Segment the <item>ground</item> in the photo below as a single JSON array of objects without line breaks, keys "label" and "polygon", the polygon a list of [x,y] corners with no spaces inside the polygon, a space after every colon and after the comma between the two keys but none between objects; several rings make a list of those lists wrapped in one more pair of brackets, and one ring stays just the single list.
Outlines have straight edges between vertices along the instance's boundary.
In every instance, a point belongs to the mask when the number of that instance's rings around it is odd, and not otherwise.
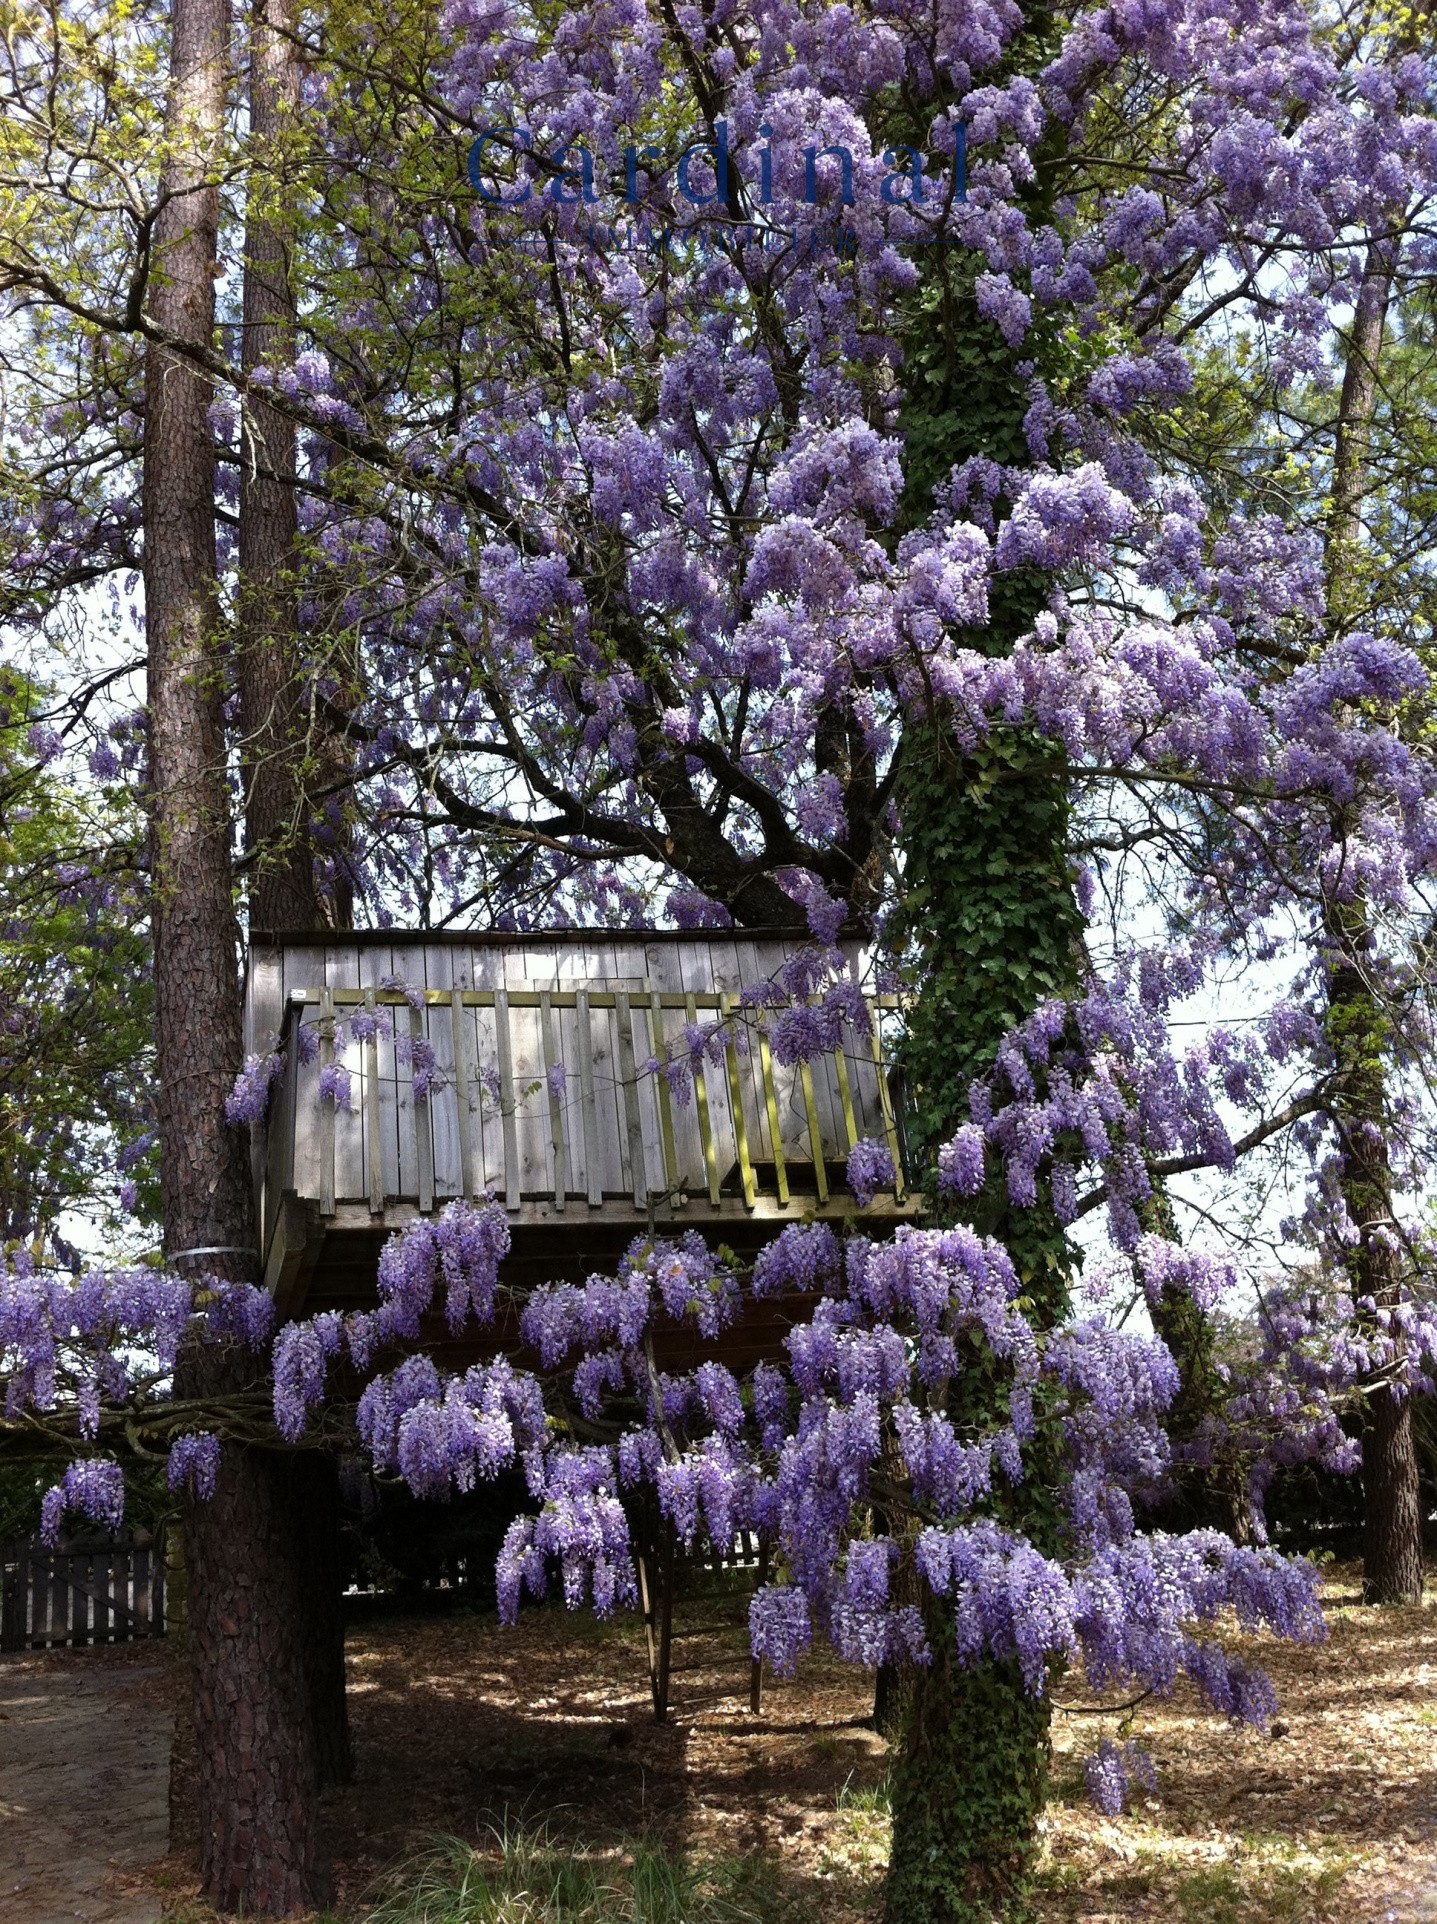
[{"label": "ground", "polygon": [[[681,1604],[670,1724],[653,1724],[639,1630],[629,1621],[606,1627],[557,1609],[528,1611],[513,1632],[480,1615],[354,1623],[347,1644],[358,1778],[324,1802],[339,1914],[359,1917],[388,1868],[441,1831],[480,1841],[489,1826],[525,1817],[603,1851],[649,1831],[703,1862],[708,1877],[766,1924],[854,1924],[875,1918],[886,1842],[884,1743],[862,1723],[872,1705],[868,1680],[829,1661],[811,1661],[793,1684],[766,1684],[762,1715],[751,1717],[741,1598]],[[1041,1920],[1162,1919],[1184,1924],[1410,1924],[1437,1919],[1437,1597],[1420,1610],[1362,1609],[1351,1572],[1338,1571],[1325,1586],[1330,1639],[1318,1649],[1287,1649],[1264,1638],[1252,1654],[1272,1672],[1283,1706],[1271,1733],[1235,1732],[1201,1712],[1189,1693],[1138,1708],[1132,1732],[1159,1759],[1159,1792],[1116,1821],[1092,1814],[1083,1798],[1079,1757],[1118,1721],[1088,1714],[1077,1682],[1063,1690],[1037,1912]],[[182,1852],[152,1867],[153,1885],[177,1924],[202,1924],[191,1865]],[[68,1674],[87,1685],[106,1657],[83,1654],[45,1670],[48,1689]],[[49,1911],[0,1909],[4,1924],[52,1924]],[[26,1672],[6,1664],[4,1687]]]},{"label": "ground", "polygon": [[0,1920],[7,1924],[148,1924],[161,1914],[155,1879],[146,1872],[166,1850],[168,1837],[168,1762],[173,1723],[175,1664],[163,1645],[154,1643],[8,1658],[0,1666]]}]

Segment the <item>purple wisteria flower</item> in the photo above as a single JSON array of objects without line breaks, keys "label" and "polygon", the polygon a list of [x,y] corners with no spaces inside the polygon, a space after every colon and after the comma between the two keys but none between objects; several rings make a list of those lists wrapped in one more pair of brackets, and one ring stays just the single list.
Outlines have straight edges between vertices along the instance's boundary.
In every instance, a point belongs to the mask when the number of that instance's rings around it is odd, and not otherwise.
[{"label": "purple wisteria flower", "polygon": [[217,1437],[207,1432],[197,1432],[178,1438],[171,1448],[167,1462],[166,1479],[168,1488],[173,1491],[186,1490],[199,1500],[208,1501],[213,1497],[220,1464],[221,1446]]},{"label": "purple wisteria flower", "polygon": [[1151,1757],[1134,1742],[1117,1743],[1104,1737],[1096,1754],[1085,1760],[1084,1767],[1089,1797],[1095,1807],[1109,1817],[1120,1815],[1128,1802],[1135,1784],[1153,1794],[1157,1788],[1156,1770]]},{"label": "purple wisteria flower", "polygon": [[879,1191],[892,1186],[896,1179],[893,1157],[887,1143],[867,1137],[855,1143],[847,1159],[847,1181],[860,1207],[867,1208]]},{"label": "purple wisteria flower", "polygon": [[87,1517],[113,1535],[118,1533],[123,1522],[125,1493],[123,1472],[117,1463],[99,1457],[75,1461],[68,1466],[60,1483],[49,1488],[42,1501],[40,1531],[42,1540],[52,1548],[58,1546],[64,1516],[71,1512]]}]

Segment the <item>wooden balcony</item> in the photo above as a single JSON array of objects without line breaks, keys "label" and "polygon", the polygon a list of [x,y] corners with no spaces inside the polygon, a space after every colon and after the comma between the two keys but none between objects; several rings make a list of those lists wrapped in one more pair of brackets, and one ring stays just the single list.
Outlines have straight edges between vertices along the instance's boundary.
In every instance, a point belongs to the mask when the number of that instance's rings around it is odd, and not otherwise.
[{"label": "wooden balcony", "polygon": [[[266,1281],[284,1315],[373,1301],[377,1254],[388,1233],[458,1197],[492,1193],[508,1210],[513,1236],[510,1281],[573,1280],[613,1263],[637,1233],[697,1230],[748,1253],[790,1221],[860,1214],[844,1179],[848,1149],[863,1136],[889,1142],[900,1181],[862,1214],[888,1226],[917,1212],[902,1173],[901,1140],[884,1065],[897,1020],[897,998],[867,993],[872,1034],[845,1025],[841,1049],[792,1069],[774,1061],[763,1011],[740,1006],[742,991],[770,980],[799,945],[791,936],[727,931],[625,935],[576,931],[539,934],[367,934],[255,937],[246,974],[246,1049],[283,1057],[267,1124],[254,1132],[254,1167]],[[652,1063],[687,1059],[686,1024],[703,1029],[730,1017],[717,1058],[675,1088]],[[319,1100],[319,1077],[333,1063],[350,1074],[350,1108]],[[377,1032],[357,1039],[348,1028],[360,1010],[379,1017]],[[856,942],[845,949],[853,979],[864,985],[865,956]]]}]

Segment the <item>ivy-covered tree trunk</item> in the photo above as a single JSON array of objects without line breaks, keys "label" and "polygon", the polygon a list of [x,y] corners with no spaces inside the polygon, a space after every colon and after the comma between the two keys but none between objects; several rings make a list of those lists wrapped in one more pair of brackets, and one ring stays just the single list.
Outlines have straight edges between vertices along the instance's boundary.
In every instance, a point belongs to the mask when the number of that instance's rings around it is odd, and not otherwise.
[{"label": "ivy-covered tree trunk", "polygon": [[[216,173],[225,113],[229,35],[228,0],[175,0],[160,211],[154,225],[149,317],[161,337],[147,351],[143,490],[149,741],[148,783],[161,1175],[166,1259],[185,1272],[253,1276],[254,1221],[246,1144],[226,1122],[223,1105],[241,1059],[241,1013],[233,900],[214,521],[214,462],[208,381],[184,348],[207,351],[213,344],[219,201]],[[185,1525],[198,1790],[205,1890],[217,1907],[277,1916],[312,1905],[319,1894],[315,1842],[316,1770],[304,1701],[288,1466],[282,1458],[229,1445],[223,1451],[213,1501],[188,1505]],[[182,1353],[176,1379],[181,1394],[237,1387],[254,1369],[249,1358],[196,1343]]]},{"label": "ivy-covered tree trunk", "polygon": [[[1368,917],[1361,905],[1335,905],[1329,912],[1329,976],[1327,1026],[1334,1059],[1332,1110],[1342,1159],[1341,1192],[1358,1238],[1348,1257],[1353,1294],[1382,1308],[1398,1301],[1401,1287],[1400,1255],[1392,1229],[1392,1176],[1387,1145],[1386,1067],[1389,1024],[1370,986],[1366,966],[1372,945],[1362,943]],[[1422,1517],[1411,1402],[1387,1384],[1377,1384],[1369,1393],[1363,1436],[1364,1550],[1363,1593],[1365,1602],[1406,1604],[1420,1602],[1423,1589]]]},{"label": "ivy-covered tree trunk", "polygon": [[[899,796],[904,893],[895,933],[918,953],[919,995],[904,1045],[912,1144],[923,1160],[969,1119],[970,1084],[991,1070],[1002,1038],[1047,997],[1072,995],[1079,981],[1082,929],[1068,853],[1069,802],[1062,755],[1030,734],[999,730],[972,753],[961,753],[941,711],[905,732]],[[1007,1664],[964,1669],[954,1652],[951,1610],[929,1605],[931,1664],[911,1671],[904,1738],[893,1778],[893,1839],[886,1893],[886,1924],[985,1924],[1018,1912],[1033,1864],[1048,1775],[1050,1710]],[[970,455],[1018,468],[1032,461],[1023,428],[1029,398],[1014,355],[977,312],[972,263],[940,257],[925,266],[905,339],[903,432],[907,519],[916,524],[928,515],[936,488]],[[962,1208],[962,1217],[1007,1245],[1041,1324],[1060,1322],[1068,1308],[1068,1249],[1049,1206],[1015,1211],[1000,1178]],[[987,625],[965,638],[982,653],[1006,654],[1042,607],[1048,583],[1025,569],[993,580]],[[1052,1478],[1031,1477],[1014,1495],[1025,1533],[1042,1548],[1056,1547],[1057,1511]],[[1052,16],[1033,6],[1010,55],[1014,68],[1035,72],[1045,57]],[[949,1417],[990,1416],[996,1386],[959,1374],[949,1392]],[[1052,169],[1044,165],[1032,193],[1042,199],[1051,189]],[[929,1183],[929,1205],[942,1221],[935,1184]]]},{"label": "ivy-covered tree trunk", "polygon": [[[999,1040],[1046,997],[1071,995],[1077,984],[1081,927],[1066,856],[1067,805],[1061,763],[1050,749],[1021,734],[998,739],[975,757],[961,758],[939,724],[909,737],[902,804],[906,866],[905,929],[921,947],[921,989],[904,1050],[914,1098],[912,1126],[919,1152],[931,1151],[967,1119],[970,1081],[991,1069]],[[1014,1667],[990,1662],[969,1670],[956,1661],[951,1609],[932,1603],[927,1611],[933,1662],[913,1671],[905,1733],[893,1781],[893,1842],[886,1894],[888,1924],[984,1924],[1016,1912],[1033,1865],[1048,1770],[1049,1712],[1046,1698],[1031,1696]],[[1068,1306],[1066,1245],[1049,1209],[1014,1210],[1000,1178],[963,1210],[977,1228],[1006,1242],[1042,1323],[1058,1323]],[[1031,1539],[1055,1548],[1058,1523],[1052,1480],[1032,1473],[1011,1498]],[[947,1411],[956,1423],[982,1415],[997,1388],[976,1372],[954,1378]]]},{"label": "ivy-covered tree trunk", "polygon": [[895,1847],[886,1890],[888,1921],[945,1923],[1007,1915],[1020,1903],[1036,1850],[1036,1820],[1046,1798],[1050,1714],[1047,1700],[1027,1694],[1015,1666],[988,1664],[974,1670],[963,1667],[956,1658],[951,1611],[930,1610],[929,1635],[933,1656],[910,1695],[903,1762],[893,1784],[892,1805]]}]

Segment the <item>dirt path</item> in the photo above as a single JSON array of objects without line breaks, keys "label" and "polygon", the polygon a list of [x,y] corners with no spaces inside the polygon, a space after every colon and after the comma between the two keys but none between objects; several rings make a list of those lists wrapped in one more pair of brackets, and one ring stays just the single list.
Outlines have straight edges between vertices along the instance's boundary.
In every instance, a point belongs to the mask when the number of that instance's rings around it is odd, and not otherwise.
[{"label": "dirt path", "polygon": [[172,1693],[164,1653],[143,1645],[4,1660],[0,1668],[0,1924],[158,1924],[159,1897],[140,1869],[164,1857],[168,1840],[168,1771]]}]

